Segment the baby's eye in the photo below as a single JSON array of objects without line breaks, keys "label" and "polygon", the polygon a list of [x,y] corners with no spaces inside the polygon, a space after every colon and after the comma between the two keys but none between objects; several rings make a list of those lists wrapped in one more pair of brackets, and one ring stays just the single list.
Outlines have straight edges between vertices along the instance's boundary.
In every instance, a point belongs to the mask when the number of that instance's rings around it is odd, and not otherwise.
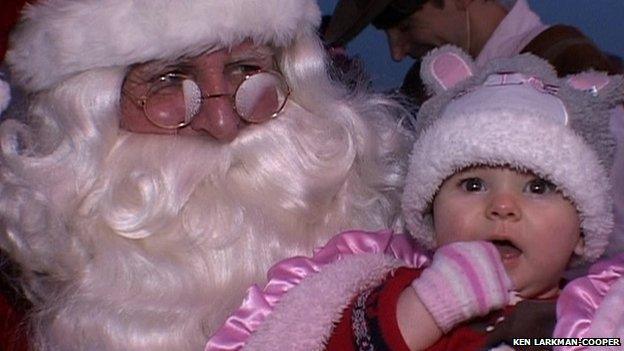
[{"label": "baby's eye", "polygon": [[540,178],[536,178],[528,182],[525,186],[524,191],[533,194],[547,194],[552,193],[557,191],[557,187],[552,183],[544,179]]},{"label": "baby's eye", "polygon": [[470,192],[475,192],[484,191],[485,189],[485,185],[483,180],[479,178],[475,177],[470,177],[472,178],[468,178],[461,180],[460,185],[460,186],[464,190]]}]

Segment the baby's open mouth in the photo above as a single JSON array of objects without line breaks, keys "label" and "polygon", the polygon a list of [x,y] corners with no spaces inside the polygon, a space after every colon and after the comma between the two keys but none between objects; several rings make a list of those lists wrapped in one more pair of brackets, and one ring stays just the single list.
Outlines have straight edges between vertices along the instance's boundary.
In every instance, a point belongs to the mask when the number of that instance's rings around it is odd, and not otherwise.
[{"label": "baby's open mouth", "polygon": [[510,260],[518,257],[521,255],[522,251],[509,240],[493,240],[492,242],[495,246],[499,252],[503,260]]}]

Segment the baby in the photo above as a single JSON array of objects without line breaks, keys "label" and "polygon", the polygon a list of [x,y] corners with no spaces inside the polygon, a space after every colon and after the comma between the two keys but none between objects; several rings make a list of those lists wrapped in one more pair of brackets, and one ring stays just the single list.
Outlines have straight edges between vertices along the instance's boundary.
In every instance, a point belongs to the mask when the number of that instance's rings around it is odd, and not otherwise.
[{"label": "baby", "polygon": [[[552,183],[532,173],[521,172],[510,167],[493,167],[479,166],[461,170],[444,181],[433,201],[432,212],[437,247],[431,266],[424,270],[398,298],[397,311],[398,326],[404,339],[411,350],[425,349],[444,336],[444,343],[452,343],[455,335],[459,335],[465,349],[482,349],[484,342],[490,344],[494,340],[482,340],[477,335],[479,327],[452,328],[458,324],[475,316],[486,315],[493,309],[499,309],[511,302],[509,291],[513,289],[520,298],[537,300],[518,305],[517,311],[500,311],[496,318],[512,318],[540,329],[537,334],[525,335],[526,331],[516,327],[508,337],[550,336],[555,321],[554,300],[558,296],[560,280],[573,254],[580,256],[584,251],[584,241],[581,236],[580,221],[576,208]],[[494,336],[496,320],[484,330]],[[472,337],[467,337],[462,331],[472,331]],[[547,313],[540,313],[539,307],[548,308]]]},{"label": "baby", "polygon": [[[421,75],[435,96],[423,105],[418,116],[417,135],[403,197],[403,211],[407,226],[416,244],[403,235],[384,233],[347,232],[337,236],[311,258],[295,258],[278,263],[269,273],[269,283],[261,290],[253,286],[243,306],[208,343],[206,350],[228,349],[349,350],[476,350],[511,345],[513,338],[551,337],[556,323],[555,308],[565,269],[595,260],[604,252],[613,224],[609,180],[606,170],[612,161],[614,141],[609,132],[609,109],[624,100],[622,78],[590,73],[557,80],[554,70],[544,61],[530,54],[493,62],[478,72],[470,58],[455,47],[444,47],[430,53],[423,62]],[[421,246],[434,252],[432,258],[417,248]]]}]

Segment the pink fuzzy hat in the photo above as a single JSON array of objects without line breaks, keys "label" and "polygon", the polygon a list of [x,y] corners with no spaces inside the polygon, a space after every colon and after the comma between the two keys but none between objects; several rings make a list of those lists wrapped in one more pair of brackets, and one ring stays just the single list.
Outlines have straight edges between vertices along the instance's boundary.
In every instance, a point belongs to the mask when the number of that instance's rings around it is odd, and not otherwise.
[{"label": "pink fuzzy hat", "polygon": [[158,59],[175,58],[186,54],[199,53],[206,49],[230,47],[248,39],[257,43],[283,47],[302,36],[316,36],[316,29],[320,22],[320,11],[315,0],[41,0],[25,7],[21,21],[11,35],[6,61],[10,64],[13,81],[31,91],[46,89],[74,74],[95,68],[127,65]]},{"label": "pink fuzzy hat", "polygon": [[612,203],[608,170],[613,158],[614,140],[609,130],[610,109],[624,100],[624,84],[621,76],[610,76],[594,72],[558,79],[554,70],[546,61],[529,54],[493,61],[477,73],[471,58],[456,47],[446,46],[433,51],[425,58],[421,67],[421,76],[434,96],[422,106],[417,119],[418,139],[413,149],[403,199],[403,211],[409,232],[425,247],[434,248],[436,244],[430,205],[442,182],[460,169],[476,165],[507,166],[530,171],[554,183],[575,205],[579,213],[585,241],[584,261],[596,260],[605,250],[613,224]]}]

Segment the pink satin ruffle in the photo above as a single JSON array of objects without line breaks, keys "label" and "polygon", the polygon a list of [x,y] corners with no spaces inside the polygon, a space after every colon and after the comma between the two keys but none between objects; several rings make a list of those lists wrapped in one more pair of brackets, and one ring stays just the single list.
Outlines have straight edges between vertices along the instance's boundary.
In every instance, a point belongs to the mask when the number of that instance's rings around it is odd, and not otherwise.
[{"label": "pink satin ruffle", "polygon": [[256,284],[250,287],[240,308],[233,313],[207,343],[204,351],[215,351],[240,350],[244,345],[247,339],[262,323],[271,312],[278,301],[291,289],[296,286],[309,275],[320,271],[323,266],[340,260],[347,255],[366,253],[382,253],[396,258],[403,261],[409,266],[420,267],[428,263],[429,259],[424,250],[419,249],[417,245],[408,235],[394,234],[390,231],[373,232],[353,231],[347,231],[335,236],[323,247],[315,251],[312,257],[299,256],[283,260],[274,265],[267,273],[268,282],[262,290]]},{"label": "pink satin ruffle", "polygon": [[[593,265],[586,276],[574,280],[565,287],[558,298],[557,307],[557,322],[553,336],[557,338],[571,338],[607,336],[614,337],[619,336],[614,334],[616,329],[624,328],[624,325],[616,325],[624,316],[624,306],[621,302],[624,297],[624,285],[621,278],[624,271],[624,253],[610,259],[601,261]],[[584,350],[580,345],[573,347],[554,347],[558,351]],[[603,335],[596,335],[596,331]]]}]

